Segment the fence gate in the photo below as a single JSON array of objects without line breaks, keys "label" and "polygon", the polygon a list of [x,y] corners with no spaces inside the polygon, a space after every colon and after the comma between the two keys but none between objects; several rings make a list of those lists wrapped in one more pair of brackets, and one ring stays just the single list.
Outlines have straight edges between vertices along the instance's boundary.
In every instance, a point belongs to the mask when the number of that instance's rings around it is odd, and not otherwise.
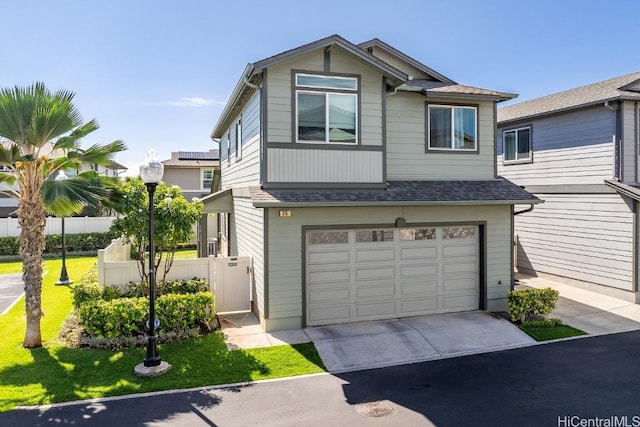
[{"label": "fence gate", "polygon": [[250,310],[251,270],[251,257],[217,257],[214,261],[214,281],[215,309],[216,313]]}]

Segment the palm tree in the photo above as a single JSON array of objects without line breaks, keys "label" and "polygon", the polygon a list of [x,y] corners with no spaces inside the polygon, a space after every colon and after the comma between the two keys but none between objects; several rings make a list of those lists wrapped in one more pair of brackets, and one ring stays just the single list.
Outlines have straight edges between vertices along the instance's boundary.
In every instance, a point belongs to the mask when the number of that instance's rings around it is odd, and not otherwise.
[{"label": "palm tree", "polygon": [[0,165],[4,169],[0,176],[0,192],[16,199],[18,203],[17,216],[21,230],[19,238],[20,255],[23,262],[23,277],[25,293],[26,329],[23,345],[26,349],[42,346],[40,323],[43,313],[41,305],[43,258],[45,243],[46,212],[61,215],[67,215],[80,212],[84,205],[93,205],[117,194],[114,183],[92,171],[82,172],[67,180],[54,180],[56,173],[67,170],[80,170],[83,163],[108,165],[114,154],[126,149],[121,140],[103,145],[96,144],[85,150],[80,149],[80,139],[99,128],[95,119],[84,124],[78,111],[72,102],[75,93],[62,90],[54,92],[49,91],[42,82],[29,86],[0,89],[0,139],[4,139],[0,145]]}]

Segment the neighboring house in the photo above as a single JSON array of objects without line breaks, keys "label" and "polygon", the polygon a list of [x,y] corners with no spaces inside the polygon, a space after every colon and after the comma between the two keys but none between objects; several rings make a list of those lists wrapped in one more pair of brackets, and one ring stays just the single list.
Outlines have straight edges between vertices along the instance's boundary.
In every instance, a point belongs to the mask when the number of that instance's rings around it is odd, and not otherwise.
[{"label": "neighboring house", "polygon": [[169,185],[177,185],[182,189],[184,197],[188,200],[191,200],[195,197],[200,198],[211,193],[215,170],[220,168],[219,150],[210,150],[208,151],[180,151],[171,153],[171,159],[162,161],[165,168],[164,171],[163,181]]},{"label": "neighboring house", "polygon": [[221,255],[252,257],[253,308],[266,331],[335,323],[470,310],[504,310],[513,275],[513,204],[538,203],[539,199],[496,174],[495,118],[496,104],[515,95],[460,85],[377,39],[357,45],[335,35],[247,65],[211,135],[221,145],[221,191],[204,198],[205,211],[222,213]]},{"label": "neighboring house", "polygon": [[[87,163],[82,165],[81,171],[68,171],[65,173],[69,176],[73,176],[82,171],[93,170],[102,175],[113,177],[118,177],[123,172],[127,170],[125,166],[115,161],[112,161],[109,166],[100,165]],[[16,211],[18,206],[17,201],[5,194],[0,194],[0,218],[14,217],[17,215]],[[0,174],[5,170],[5,166],[0,166]],[[8,144],[8,141],[0,141],[0,144]],[[86,214],[92,216],[91,212],[86,212],[82,215]],[[17,184],[13,187],[17,188]]]},{"label": "neighboring house", "polygon": [[638,177],[639,159],[640,73],[635,73],[498,109],[498,173],[543,199],[545,203],[526,215],[517,216],[515,227],[518,243],[518,271],[546,276],[592,290],[638,302],[639,237],[638,208],[640,189]]}]

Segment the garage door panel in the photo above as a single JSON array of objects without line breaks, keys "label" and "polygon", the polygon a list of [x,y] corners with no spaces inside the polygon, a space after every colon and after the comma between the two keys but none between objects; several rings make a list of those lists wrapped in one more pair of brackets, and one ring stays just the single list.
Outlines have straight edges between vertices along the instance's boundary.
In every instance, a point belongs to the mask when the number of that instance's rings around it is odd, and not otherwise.
[{"label": "garage door panel", "polygon": [[458,261],[451,261],[443,262],[443,275],[446,277],[453,274],[477,273],[477,267],[475,259],[462,259]]},{"label": "garage door panel", "polygon": [[349,287],[315,287],[308,290],[309,294],[308,299],[309,304],[320,303],[350,303],[350,291]]},{"label": "garage door panel", "polygon": [[340,306],[318,307],[309,308],[308,313],[309,311],[308,322],[311,324],[336,323],[345,322],[351,320],[351,305],[338,305]]},{"label": "garage door panel", "polygon": [[400,248],[400,260],[409,260],[416,259],[420,260],[425,259],[437,259],[437,247],[435,244],[431,246],[405,247]]},{"label": "garage door panel", "polygon": [[479,246],[480,242],[477,226],[450,226],[412,227],[380,230],[362,229],[322,232],[315,237],[318,243],[312,244],[310,231],[307,237],[309,243],[306,256],[306,279],[307,322],[308,326],[364,320],[370,320],[478,309],[480,292]]},{"label": "garage door panel", "polygon": [[346,248],[339,249],[333,250],[328,250],[324,252],[308,252],[308,263],[311,265],[322,265],[340,263],[350,263],[350,251]]},{"label": "garage door panel", "polygon": [[310,285],[322,283],[327,283],[346,282],[346,283],[350,282],[350,269],[347,267],[342,266],[342,267],[329,270],[328,269],[322,270],[314,270],[308,272],[308,282]]},{"label": "garage door panel", "polygon": [[436,294],[438,291],[438,280],[426,280],[422,282],[401,283],[400,288],[400,292],[402,297],[411,296],[422,294]]},{"label": "garage door panel", "polygon": [[392,284],[380,284],[376,285],[356,286],[356,293],[355,297],[358,299],[374,298],[378,298],[382,297],[387,298],[393,298],[395,295],[395,284],[391,283]]},{"label": "garage door panel", "polygon": [[356,314],[355,312],[357,318],[379,318],[383,317],[394,316],[396,311],[395,302],[393,301],[386,301],[384,302],[361,304],[363,303],[356,304]]},{"label": "garage door panel", "polygon": [[438,272],[437,263],[431,264],[426,264],[404,265],[400,266],[400,277],[404,279],[404,278],[425,277],[430,277],[437,276]]},{"label": "garage door panel", "polygon": [[391,261],[395,261],[395,249],[392,247],[388,247],[386,248],[358,249],[356,252],[356,262],[372,262]]},{"label": "garage door panel", "polygon": [[370,280],[382,280],[387,279],[391,280],[395,278],[395,268],[392,264],[388,266],[373,267],[371,266],[356,266],[356,281],[358,282]]},{"label": "garage door panel", "polygon": [[458,257],[475,257],[477,253],[477,245],[457,245],[453,246],[445,245],[443,247],[443,257],[447,258]]},{"label": "garage door panel", "polygon": [[431,298],[413,299],[400,302],[400,313],[408,315],[417,315],[435,313],[438,311],[438,297],[433,297]]},{"label": "garage door panel", "polygon": [[456,311],[468,309],[468,307],[475,305],[477,306],[477,296],[473,295],[467,295],[463,296],[442,297],[442,311]]}]

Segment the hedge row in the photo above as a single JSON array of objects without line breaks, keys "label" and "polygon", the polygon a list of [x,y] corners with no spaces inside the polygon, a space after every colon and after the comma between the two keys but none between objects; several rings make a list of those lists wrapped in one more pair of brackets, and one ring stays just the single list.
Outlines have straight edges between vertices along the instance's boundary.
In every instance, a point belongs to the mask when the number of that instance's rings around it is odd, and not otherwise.
[{"label": "hedge row", "polygon": [[522,323],[537,316],[546,317],[556,306],[559,296],[559,292],[551,288],[545,288],[543,289],[534,289],[514,290],[508,292],[509,311],[512,321]]},{"label": "hedge row", "polygon": [[[96,232],[92,233],[65,234],[65,250],[68,252],[81,252],[94,251],[107,247],[115,237],[113,233],[107,232]],[[19,241],[18,237],[0,237],[0,256],[7,255],[19,255]],[[50,253],[57,253],[61,250],[62,238],[62,234],[51,234],[45,236],[45,254]]]},{"label": "hedge row", "polygon": [[[89,335],[102,338],[110,338],[128,336],[144,335],[146,331],[146,323],[148,316],[148,298],[120,298],[109,301],[101,300],[88,301],[81,304],[78,313],[82,324]],[[211,330],[214,324],[214,299],[211,293],[202,292],[194,294],[168,294],[158,297],[156,301],[156,312],[160,322],[158,333],[178,333],[195,328],[203,328]]]}]

